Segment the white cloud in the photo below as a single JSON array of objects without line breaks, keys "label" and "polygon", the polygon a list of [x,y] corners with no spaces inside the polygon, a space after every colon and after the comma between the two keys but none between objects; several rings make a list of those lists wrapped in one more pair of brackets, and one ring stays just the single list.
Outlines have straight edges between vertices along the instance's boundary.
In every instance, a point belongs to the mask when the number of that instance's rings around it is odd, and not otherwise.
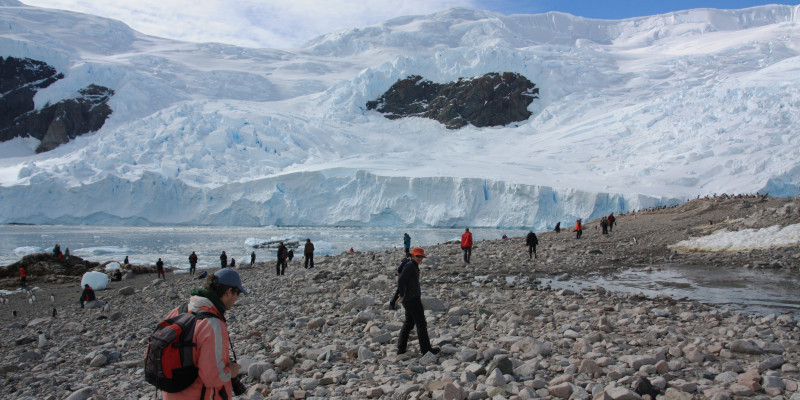
[{"label": "white cloud", "polygon": [[455,7],[479,8],[475,0],[371,0],[366,2],[350,0],[241,0],[233,1],[211,0],[140,0],[128,2],[101,0],[24,0],[25,4],[40,7],[64,9],[118,19],[139,31],[150,35],[187,41],[202,42],[223,42],[249,47],[282,48],[296,46],[319,35],[340,29],[377,24],[396,16],[426,14]]}]

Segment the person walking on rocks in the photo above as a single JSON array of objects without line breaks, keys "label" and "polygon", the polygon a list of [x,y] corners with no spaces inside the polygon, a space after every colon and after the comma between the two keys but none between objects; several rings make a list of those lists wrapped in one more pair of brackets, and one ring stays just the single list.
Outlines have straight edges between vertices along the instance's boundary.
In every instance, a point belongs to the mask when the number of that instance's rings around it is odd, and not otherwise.
[{"label": "person walking on rocks", "polygon": [[223,250],[220,256],[221,268],[226,268],[227,266],[227,255],[224,250]]},{"label": "person walking on rocks", "polygon": [[255,251],[252,251],[251,254],[251,267],[253,267],[255,265],[256,255]]},{"label": "person walking on rocks", "polygon": [[58,258],[60,258],[62,254],[62,252],[59,244],[56,244],[53,249],[53,254]]},{"label": "person walking on rocks", "polygon": [[193,251],[191,255],[189,256],[190,268],[190,275],[193,277],[196,271],[196,267],[198,260],[198,258],[195,252]]},{"label": "person walking on rocks", "polygon": [[[241,294],[248,295],[247,291],[243,288],[239,274],[235,270],[226,268],[217,271],[208,277],[203,288],[191,289],[188,305],[188,311],[196,314],[209,313],[214,315],[196,321],[192,342],[198,344],[192,348],[193,359],[198,370],[198,377],[192,384],[181,392],[173,393],[162,392],[163,400],[206,399],[232,399],[234,394],[231,379],[237,377],[242,366],[231,360],[229,332],[225,315],[226,311],[232,308]],[[172,310],[166,318],[172,318],[187,310],[187,306],[181,306]]]},{"label": "person walking on rocks", "polygon": [[602,234],[604,235],[608,234],[609,223],[606,217],[604,217],[606,216],[602,217],[600,223],[602,230]]},{"label": "person walking on rocks", "polygon": [[277,254],[276,272],[278,276],[285,275],[285,270],[287,266],[288,249],[281,240],[276,256]]},{"label": "person walking on rocks", "polygon": [[421,299],[421,290],[419,280],[420,270],[419,266],[426,257],[423,248],[415,248],[410,252],[411,257],[402,270],[398,278],[398,291],[399,295],[398,299],[404,307],[405,313],[405,320],[399,334],[397,352],[398,355],[406,353],[409,336],[412,329],[416,328],[418,338],[421,352],[423,354],[430,352],[437,355],[441,349],[432,347],[429,339],[423,305]]},{"label": "person walking on rocks", "polygon": [[464,262],[468,264],[470,263],[471,255],[473,244],[472,234],[470,232],[468,228],[466,228],[464,234],[462,234],[461,243],[461,248],[464,254]]},{"label": "person walking on rocks", "polygon": [[90,302],[96,300],[96,296],[95,293],[89,284],[85,284],[84,287],[83,291],[80,298],[81,308],[85,308],[84,303],[86,302]]},{"label": "person walking on rocks", "polygon": [[613,227],[615,223],[616,217],[615,219],[614,215],[612,211],[607,218],[609,226],[608,225],[609,231],[610,232],[614,231],[613,230]]},{"label": "person walking on rocks", "polygon": [[164,263],[161,258],[159,258],[156,264],[157,271],[158,277],[164,279],[165,281]]},{"label": "person walking on rocks", "polygon": [[575,227],[576,235],[576,239],[580,239],[582,235],[582,226],[581,219],[577,219]]},{"label": "person walking on rocks", "polygon": [[306,269],[315,267],[314,266],[313,256],[315,247],[308,237],[304,249],[304,268]]},{"label": "person walking on rocks", "polygon": [[539,258],[538,257],[536,253],[536,247],[538,244],[538,239],[534,232],[531,230],[527,236],[526,239],[526,243],[529,248],[529,259],[535,258]]},{"label": "person walking on rocks", "polygon": [[128,265],[129,263],[129,258],[127,255],[124,260],[123,265]]},{"label": "person walking on rocks", "polygon": [[26,288],[27,286],[27,279],[28,275],[26,270],[24,266],[21,266],[19,269],[20,283],[21,287]]},{"label": "person walking on rocks", "polygon": [[556,233],[560,233],[561,228],[560,227],[560,220],[555,226],[554,230]]},{"label": "person walking on rocks", "polygon": [[405,255],[406,257],[410,257],[410,253],[411,237],[407,234],[409,233],[404,233],[404,237],[403,238]]}]

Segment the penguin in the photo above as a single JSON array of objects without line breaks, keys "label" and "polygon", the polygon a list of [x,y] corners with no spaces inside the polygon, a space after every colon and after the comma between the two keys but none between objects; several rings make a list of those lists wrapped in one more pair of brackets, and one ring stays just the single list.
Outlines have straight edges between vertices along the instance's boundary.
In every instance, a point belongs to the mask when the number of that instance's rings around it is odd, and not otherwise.
[{"label": "penguin", "polygon": [[58,309],[54,308],[52,310],[52,316],[53,318],[57,317],[57,310]]},{"label": "penguin", "polygon": [[17,311],[15,310],[12,311],[12,316],[15,317],[17,317]]},{"label": "penguin", "polygon": [[55,299],[53,295],[50,295],[50,299],[53,304],[55,301]]},{"label": "penguin", "polygon": [[30,298],[28,302],[29,302],[30,305],[34,304],[33,303],[33,298]]}]

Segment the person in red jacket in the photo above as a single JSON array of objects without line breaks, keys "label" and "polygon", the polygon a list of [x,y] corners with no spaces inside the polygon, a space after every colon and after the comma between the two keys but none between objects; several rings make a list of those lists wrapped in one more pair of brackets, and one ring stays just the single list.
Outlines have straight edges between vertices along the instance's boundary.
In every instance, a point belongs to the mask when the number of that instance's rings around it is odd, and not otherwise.
[{"label": "person in red jacket", "polygon": [[577,219],[575,227],[576,235],[576,239],[580,239],[582,235],[582,226],[581,219]]},{"label": "person in red jacket", "polygon": [[615,223],[616,217],[615,219],[614,215],[612,211],[607,218],[609,226],[609,232],[611,232],[613,231],[613,227]]},{"label": "person in red jacket", "polygon": [[20,283],[22,287],[26,287],[27,285],[27,277],[28,275],[26,270],[22,265],[19,269],[20,281]]},{"label": "person in red jacket", "polygon": [[464,253],[464,259],[465,263],[470,263],[471,253],[473,244],[472,235],[467,227],[461,239],[461,248]]},{"label": "person in red jacket", "polygon": [[[193,360],[198,369],[199,376],[189,387],[178,393],[162,392],[163,400],[233,399],[232,379],[238,376],[241,366],[230,359],[230,339],[225,314],[236,302],[241,294],[249,294],[242,286],[240,275],[235,270],[224,267],[208,277],[203,288],[192,289],[187,311],[195,313],[208,312],[218,317],[198,319],[195,326],[193,341],[197,346],[193,347]],[[167,318],[175,317],[182,311],[180,306],[171,311]]]}]

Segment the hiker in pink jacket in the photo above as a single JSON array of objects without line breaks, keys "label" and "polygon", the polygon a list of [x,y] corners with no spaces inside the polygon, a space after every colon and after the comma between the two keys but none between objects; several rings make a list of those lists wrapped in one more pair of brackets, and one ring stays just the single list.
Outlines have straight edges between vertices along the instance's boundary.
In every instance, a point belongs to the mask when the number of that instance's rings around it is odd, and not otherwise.
[{"label": "hiker in pink jacket", "polygon": [[[164,400],[233,399],[233,392],[231,378],[235,378],[239,373],[241,366],[230,359],[229,335],[226,321],[224,317],[225,311],[233,306],[241,293],[247,294],[236,271],[229,268],[225,268],[208,277],[203,288],[192,289],[187,311],[195,313],[209,312],[217,316],[197,320],[194,333],[194,342],[198,345],[193,349],[194,364],[199,368],[199,377],[186,389],[177,393],[162,392]],[[179,307],[171,311],[167,318],[177,316],[181,311]]]}]

